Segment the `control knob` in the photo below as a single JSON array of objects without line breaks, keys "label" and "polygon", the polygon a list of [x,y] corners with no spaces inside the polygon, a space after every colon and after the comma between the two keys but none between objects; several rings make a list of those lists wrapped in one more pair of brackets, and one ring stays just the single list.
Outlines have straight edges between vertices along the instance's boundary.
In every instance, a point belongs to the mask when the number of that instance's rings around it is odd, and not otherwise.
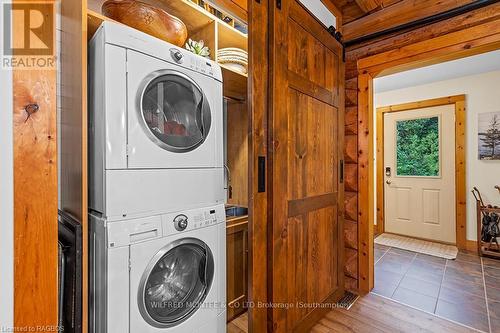
[{"label": "control knob", "polygon": [[188,224],[188,219],[186,215],[182,214],[180,214],[175,217],[173,221],[174,222],[174,226],[177,231],[181,231],[185,230]]},{"label": "control knob", "polygon": [[182,63],[183,58],[183,54],[178,50],[174,48],[172,48],[171,50],[170,48],[171,55],[174,60],[178,63]]}]

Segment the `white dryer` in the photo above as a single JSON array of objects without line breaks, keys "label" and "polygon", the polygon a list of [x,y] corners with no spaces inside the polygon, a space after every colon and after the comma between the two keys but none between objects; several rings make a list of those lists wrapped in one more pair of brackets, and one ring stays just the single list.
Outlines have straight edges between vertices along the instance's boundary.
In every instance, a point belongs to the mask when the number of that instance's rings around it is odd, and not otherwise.
[{"label": "white dryer", "polygon": [[225,246],[226,238],[224,205],[216,206],[124,221],[108,222],[96,216],[90,217],[91,271],[90,279],[91,291],[90,303],[91,333],[177,333],[206,332],[221,333],[226,331],[226,256]]},{"label": "white dryer", "polygon": [[90,172],[90,208],[111,220],[140,217],[181,209],[199,207],[224,202],[223,134],[223,94],[221,69],[215,62],[195,55],[188,51],[126,26],[111,22],[104,22],[93,37],[89,46],[90,104],[89,166]]}]

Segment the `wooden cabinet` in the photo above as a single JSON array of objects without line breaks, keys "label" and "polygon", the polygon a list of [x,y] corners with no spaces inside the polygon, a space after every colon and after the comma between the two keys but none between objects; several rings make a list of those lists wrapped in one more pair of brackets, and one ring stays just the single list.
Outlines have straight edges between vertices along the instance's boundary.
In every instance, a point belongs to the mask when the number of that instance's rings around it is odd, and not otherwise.
[{"label": "wooden cabinet", "polygon": [[248,262],[247,258],[248,252],[248,242],[247,238],[248,232],[248,217],[243,217],[232,219],[227,221],[227,238],[226,242],[227,250],[227,302],[228,306],[227,313],[228,322],[247,310],[244,305],[246,304],[248,295],[247,277],[248,271]]}]

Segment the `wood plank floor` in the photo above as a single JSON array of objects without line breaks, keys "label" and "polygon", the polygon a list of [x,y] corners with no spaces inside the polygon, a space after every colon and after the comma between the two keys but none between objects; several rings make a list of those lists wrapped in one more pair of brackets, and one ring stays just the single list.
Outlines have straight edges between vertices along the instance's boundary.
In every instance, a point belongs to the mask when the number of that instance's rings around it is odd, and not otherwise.
[{"label": "wood plank floor", "polygon": [[248,313],[246,312],[241,315],[237,317],[227,324],[227,333],[248,333]]},{"label": "wood plank floor", "polygon": [[[319,333],[342,333],[351,332],[356,333],[405,332],[412,333],[416,332],[443,333],[475,332],[471,329],[422,311],[403,305],[382,297],[373,294],[369,294],[360,298],[350,310],[338,309],[331,311],[312,328],[310,332]],[[247,333],[247,316],[245,314],[228,323],[227,330],[228,333]]]}]

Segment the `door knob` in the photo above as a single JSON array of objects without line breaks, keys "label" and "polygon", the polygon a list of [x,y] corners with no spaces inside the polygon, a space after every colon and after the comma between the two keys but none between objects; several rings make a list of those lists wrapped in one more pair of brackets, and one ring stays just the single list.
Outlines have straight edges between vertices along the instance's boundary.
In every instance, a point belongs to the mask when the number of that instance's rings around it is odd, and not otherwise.
[{"label": "door knob", "polygon": [[386,180],[386,184],[390,185],[392,182],[391,180]]}]

